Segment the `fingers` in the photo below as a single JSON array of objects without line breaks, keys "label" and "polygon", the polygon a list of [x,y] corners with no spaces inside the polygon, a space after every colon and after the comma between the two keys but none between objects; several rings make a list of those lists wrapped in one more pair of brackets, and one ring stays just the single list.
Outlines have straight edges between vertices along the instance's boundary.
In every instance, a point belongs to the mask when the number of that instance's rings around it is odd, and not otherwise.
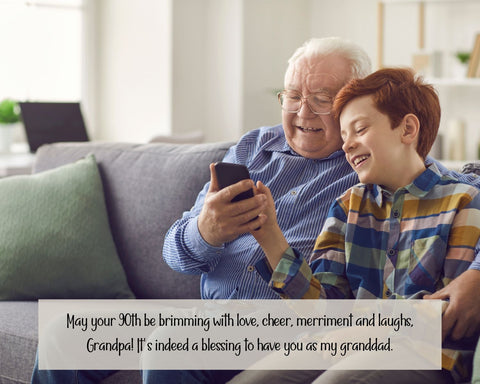
[{"label": "fingers", "polygon": [[266,195],[267,199],[272,202],[274,201],[270,189],[260,181],[257,181],[256,190],[257,188],[258,193],[260,193]]},{"label": "fingers", "polygon": [[266,194],[267,196],[272,198],[273,199],[270,189],[264,184],[260,181],[257,181],[257,185],[256,185],[259,192],[262,193]]},{"label": "fingers", "polygon": [[253,181],[251,179],[247,179],[238,182],[232,185],[226,187],[219,191],[219,194],[225,203],[229,203],[236,197],[240,194],[248,191],[252,189],[254,185]]},{"label": "fingers", "polygon": [[210,184],[208,193],[209,192],[215,192],[219,190],[218,181],[216,174],[215,168],[215,164],[213,163],[211,163],[209,167],[210,169]]},{"label": "fingers", "polygon": [[[269,199],[274,212],[275,209],[272,196],[269,189],[261,182],[255,186],[254,182],[250,179],[241,181],[219,190],[218,180],[213,162],[209,167],[210,171],[210,183],[209,188],[198,222],[198,226],[200,233],[204,239],[210,244],[219,246],[224,243],[232,240],[242,234],[252,232],[260,228],[267,221],[267,217],[275,216],[275,213],[271,214],[272,208],[267,204]],[[254,197],[243,200],[231,202],[235,197],[250,190],[254,190]],[[267,213],[267,215],[260,215],[263,213]]]},{"label": "fingers", "polygon": [[266,196],[263,194],[259,194],[251,198],[232,203],[232,199],[239,194],[253,188],[253,180],[243,180],[235,184],[217,191],[215,170],[211,165],[211,183],[201,212],[197,222],[200,233],[205,241],[214,246],[219,246],[224,243],[233,240],[242,234],[252,231],[261,225],[262,220],[258,220],[258,215],[265,209],[266,203]]},{"label": "fingers", "polygon": [[423,299],[437,299],[444,300],[449,298],[450,297],[449,293],[444,289],[442,289],[432,294],[426,295],[423,296]]},{"label": "fingers", "polygon": [[442,320],[442,328],[444,328],[444,332],[441,334],[445,333],[445,337],[449,332],[451,339],[455,340],[459,340],[463,338],[472,336],[476,333],[478,326],[473,314],[469,312],[465,313],[461,316],[458,316],[452,309],[452,312],[448,312],[448,307]]},{"label": "fingers", "polygon": [[472,335],[477,332],[480,322],[480,313],[479,296],[475,294],[480,290],[480,276],[478,271],[474,270],[467,270],[442,289],[431,295],[425,296],[426,299],[449,299],[449,304],[442,317],[442,338],[449,337],[456,340]]},{"label": "fingers", "polygon": [[275,221],[276,219],[275,203],[271,192],[269,188],[262,183],[262,182],[258,181],[257,184],[257,189],[258,191],[266,196],[267,204],[267,213],[272,216],[272,215],[275,216]]},{"label": "fingers", "polygon": [[445,311],[442,317],[442,340],[446,340],[445,339],[455,324],[456,321],[455,312],[451,305],[449,305]]}]

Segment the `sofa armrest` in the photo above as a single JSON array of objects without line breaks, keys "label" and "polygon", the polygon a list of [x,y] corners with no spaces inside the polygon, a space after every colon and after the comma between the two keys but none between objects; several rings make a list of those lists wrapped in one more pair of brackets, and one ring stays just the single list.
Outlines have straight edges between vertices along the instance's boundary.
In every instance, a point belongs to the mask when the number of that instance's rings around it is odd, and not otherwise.
[{"label": "sofa armrest", "polygon": [[468,173],[473,173],[479,175],[480,175],[480,162],[476,162],[472,163],[468,163],[463,166],[460,172],[465,174]]}]

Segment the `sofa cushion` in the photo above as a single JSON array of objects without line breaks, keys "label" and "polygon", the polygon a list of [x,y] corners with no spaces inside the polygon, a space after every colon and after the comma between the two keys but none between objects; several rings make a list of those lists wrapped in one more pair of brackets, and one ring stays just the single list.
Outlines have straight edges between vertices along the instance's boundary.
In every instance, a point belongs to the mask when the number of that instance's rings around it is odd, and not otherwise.
[{"label": "sofa cushion", "polygon": [[29,383],[34,365],[37,345],[38,321],[37,302],[13,302],[5,301],[0,303],[0,383],[4,384],[23,383]]},{"label": "sofa cushion", "polygon": [[473,359],[473,370],[471,382],[473,384],[480,384],[480,339],[477,343]]},{"label": "sofa cushion", "polygon": [[125,268],[130,286],[138,298],[153,299],[200,299],[199,276],[191,276],[172,271],[162,259],[162,250],[165,233],[174,222],[181,217],[182,213],[192,207],[197,195],[209,178],[209,164],[222,159],[226,151],[232,143],[214,143],[187,145],[158,143],[148,144],[94,143],[59,143],[43,146],[37,152],[34,172],[46,170],[78,159],[90,153],[95,154],[103,182],[112,233],[116,244],[119,256]]},{"label": "sofa cushion", "polygon": [[0,210],[2,218],[0,229],[0,300],[56,299],[61,298],[133,298],[134,296],[127,283],[125,273],[118,257],[110,231],[101,181],[94,157],[90,156],[77,162],[41,174],[16,176],[0,180]]}]

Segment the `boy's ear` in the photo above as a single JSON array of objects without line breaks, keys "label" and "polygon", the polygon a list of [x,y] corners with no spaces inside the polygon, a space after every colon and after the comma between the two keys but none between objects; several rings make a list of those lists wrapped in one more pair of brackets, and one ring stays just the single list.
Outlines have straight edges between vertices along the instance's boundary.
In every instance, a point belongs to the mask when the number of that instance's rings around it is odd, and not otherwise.
[{"label": "boy's ear", "polygon": [[406,144],[411,144],[417,141],[419,135],[420,127],[420,123],[416,115],[411,113],[404,116],[403,121],[402,142]]}]

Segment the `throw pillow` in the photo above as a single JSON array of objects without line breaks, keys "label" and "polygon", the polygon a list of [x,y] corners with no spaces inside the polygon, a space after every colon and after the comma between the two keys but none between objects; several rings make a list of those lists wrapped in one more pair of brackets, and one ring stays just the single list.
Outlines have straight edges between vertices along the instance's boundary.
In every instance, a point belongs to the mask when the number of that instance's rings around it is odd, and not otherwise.
[{"label": "throw pillow", "polygon": [[102,183],[94,155],[90,155],[76,162],[38,174],[8,177],[0,180],[0,300],[134,298],[134,295],[128,285],[125,273],[118,257],[110,230],[104,197]]}]

